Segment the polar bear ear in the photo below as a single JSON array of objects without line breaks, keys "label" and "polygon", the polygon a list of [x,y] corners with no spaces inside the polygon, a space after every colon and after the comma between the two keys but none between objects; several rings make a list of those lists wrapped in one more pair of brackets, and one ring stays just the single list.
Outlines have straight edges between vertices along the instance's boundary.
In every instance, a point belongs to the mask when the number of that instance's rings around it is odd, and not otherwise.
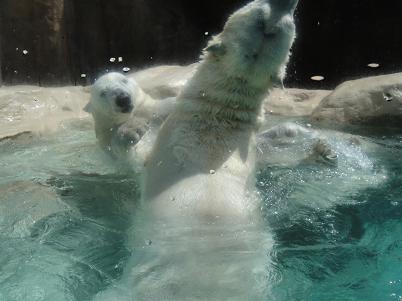
[{"label": "polar bear ear", "polygon": [[226,46],[221,42],[217,42],[210,44],[205,50],[205,51],[210,53],[215,56],[218,57],[222,56],[226,54]]},{"label": "polar bear ear", "polygon": [[92,109],[91,102],[88,102],[84,108],[83,109],[84,111],[88,113],[92,113]]}]

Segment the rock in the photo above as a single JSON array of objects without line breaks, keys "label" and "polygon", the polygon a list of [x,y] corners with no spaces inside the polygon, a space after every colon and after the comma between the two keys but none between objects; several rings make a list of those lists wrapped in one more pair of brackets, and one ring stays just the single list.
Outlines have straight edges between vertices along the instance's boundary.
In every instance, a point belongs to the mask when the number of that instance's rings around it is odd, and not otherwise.
[{"label": "rock", "polygon": [[320,104],[313,112],[312,117],[315,121],[348,125],[348,124],[378,126],[384,127],[389,126],[402,126],[402,73],[371,77],[355,80],[345,82],[336,88],[331,94],[324,98]]},{"label": "rock", "polygon": [[53,132],[57,129],[61,121],[70,119],[87,117],[89,115],[83,111],[83,108],[89,100],[89,94],[81,87],[44,88],[35,86],[14,86],[12,87],[2,87],[0,90],[0,139],[15,136],[25,132],[43,133],[49,131]]},{"label": "rock", "polygon": [[314,109],[318,106],[322,99],[328,95],[332,91],[326,90],[309,90],[289,88],[284,90],[280,89],[274,89],[268,97],[264,104],[265,111],[267,115],[276,115],[293,117],[310,116]]},{"label": "rock", "polygon": [[198,63],[195,63],[187,66],[165,65],[145,69],[137,72],[130,75],[129,76],[137,81],[144,91],[153,97],[153,98],[160,99],[177,96],[181,89],[186,83],[189,78],[191,78],[195,71]]}]

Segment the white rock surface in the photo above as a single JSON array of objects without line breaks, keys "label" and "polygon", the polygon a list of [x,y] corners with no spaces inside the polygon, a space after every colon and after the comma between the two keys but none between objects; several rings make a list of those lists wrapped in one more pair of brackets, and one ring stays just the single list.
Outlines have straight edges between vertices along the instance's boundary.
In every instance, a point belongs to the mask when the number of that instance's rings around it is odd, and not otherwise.
[{"label": "white rock surface", "polygon": [[289,89],[274,89],[268,97],[265,103],[265,111],[267,115],[275,115],[295,117],[306,116],[310,116],[313,111],[319,104],[323,98],[330,94],[331,90],[313,90],[297,89],[291,88]]},{"label": "white rock surface", "polygon": [[56,130],[61,121],[70,119],[87,117],[89,115],[83,111],[83,108],[89,100],[89,93],[82,87],[70,87],[48,88],[33,86],[7,86],[0,88],[0,139],[17,135],[24,132],[29,132],[42,133]]},{"label": "white rock surface", "polygon": [[402,125],[402,73],[371,77],[345,82],[337,87],[331,94],[327,96],[313,112],[312,118],[317,121],[340,124],[366,124],[374,126],[379,126]]},{"label": "white rock surface", "polygon": [[187,66],[165,65],[145,69],[129,75],[127,76],[136,80],[144,91],[156,99],[162,99],[176,96],[184,85],[185,85],[188,79],[191,78],[195,71],[198,64],[198,62]]}]

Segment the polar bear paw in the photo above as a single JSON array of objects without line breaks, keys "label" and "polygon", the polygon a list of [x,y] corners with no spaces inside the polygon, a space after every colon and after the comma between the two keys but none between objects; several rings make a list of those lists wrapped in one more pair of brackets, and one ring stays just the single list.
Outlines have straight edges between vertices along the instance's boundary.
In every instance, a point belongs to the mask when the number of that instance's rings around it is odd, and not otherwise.
[{"label": "polar bear paw", "polygon": [[307,157],[307,161],[311,161],[321,163],[332,166],[336,166],[338,162],[338,157],[337,155],[328,143],[328,142],[322,139],[318,139],[313,143],[312,148],[312,152],[308,158]]},{"label": "polar bear paw", "polygon": [[122,145],[133,145],[137,144],[149,129],[150,128],[148,124],[147,123],[135,124],[132,122],[127,122],[118,128],[116,137],[119,141],[121,146]]}]

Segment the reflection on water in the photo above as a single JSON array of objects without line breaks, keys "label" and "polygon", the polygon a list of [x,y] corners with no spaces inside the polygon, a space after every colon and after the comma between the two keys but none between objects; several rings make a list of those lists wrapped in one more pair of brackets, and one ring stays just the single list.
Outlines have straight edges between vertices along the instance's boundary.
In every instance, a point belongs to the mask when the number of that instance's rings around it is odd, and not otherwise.
[{"label": "reflection on water", "polygon": [[[360,147],[343,144],[337,138],[330,141],[340,154],[338,168],[315,165],[301,165],[292,167],[270,166],[263,169],[258,176],[258,188],[265,202],[263,208],[268,226],[264,235],[231,225],[225,228],[172,225],[168,226],[155,223],[151,230],[142,231],[140,218],[133,224],[139,192],[137,175],[128,176],[117,172],[96,147],[91,127],[84,122],[66,125],[64,129],[49,137],[38,138],[25,135],[0,143],[0,300],[90,300],[99,292],[113,287],[129,299],[131,284],[123,281],[127,272],[133,274],[137,286],[144,284],[154,296],[168,292],[178,300],[186,300],[184,294],[199,300],[224,300],[236,295],[238,300],[259,300],[267,292],[266,287],[258,289],[258,283],[269,284],[269,300],[400,300],[402,295],[402,161],[402,136],[391,132],[373,134],[365,139],[367,146],[362,153]],[[224,291],[225,287],[234,287],[230,282],[238,283],[236,291]],[[246,273],[249,266],[261,266],[260,270]],[[255,251],[266,252],[265,260],[260,262],[261,256]],[[252,282],[244,275],[256,275]],[[217,257],[203,256],[215,252]],[[134,267],[129,271],[124,270],[128,266]]]},{"label": "reflection on water", "polygon": [[243,227],[233,224],[223,226],[221,223],[181,225],[174,221],[167,223],[152,222],[148,221],[135,222],[129,245],[132,250],[132,256],[126,266],[121,280],[97,296],[96,301],[119,300],[208,300],[216,301],[221,300],[264,300],[267,294],[270,277],[269,266],[270,257],[268,252],[272,249],[272,238],[269,232],[262,232],[254,227]]}]

